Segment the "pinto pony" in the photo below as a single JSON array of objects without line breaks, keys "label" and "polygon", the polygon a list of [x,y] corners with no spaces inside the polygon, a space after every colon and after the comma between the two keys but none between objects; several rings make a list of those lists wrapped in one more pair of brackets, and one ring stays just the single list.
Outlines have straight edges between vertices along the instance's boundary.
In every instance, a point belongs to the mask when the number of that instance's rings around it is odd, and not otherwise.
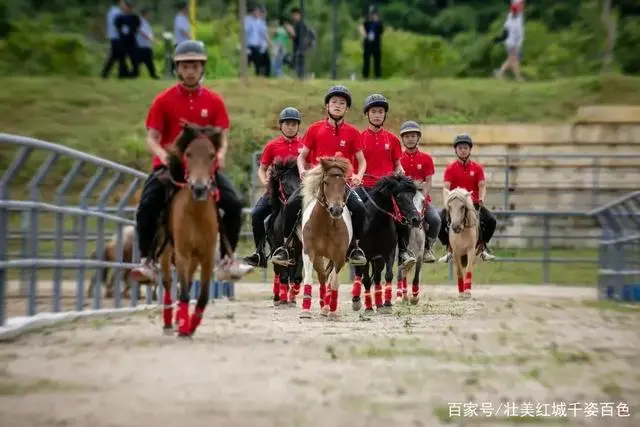
[{"label": "pinto pony", "polygon": [[[294,192],[300,188],[301,183],[296,158],[284,160],[278,160],[271,166],[268,185],[272,210],[271,214],[265,221],[265,230],[267,230],[267,241],[271,249],[277,247],[274,242],[287,240],[288,236],[284,236],[285,217],[283,213],[283,207]],[[287,267],[274,264],[273,300],[275,305],[286,305],[290,303],[295,304],[296,297],[299,293],[302,279],[302,264],[301,255],[302,249],[300,240],[295,236],[292,243],[296,262],[292,265]],[[293,280],[294,284],[290,285]]]},{"label": "pinto pony", "polygon": [[[407,277],[412,269],[406,271],[402,268],[398,267],[398,276],[396,302],[409,302],[413,305],[417,304],[419,300],[420,286],[420,279],[421,269],[424,261],[422,254],[423,254],[426,240],[426,231],[422,220],[420,226],[411,229],[408,245],[408,250],[416,256],[416,263],[414,267],[414,276],[412,282],[412,291],[411,298],[408,298],[408,294]],[[417,191],[413,199],[413,203],[417,211],[423,214],[426,200],[422,191]],[[392,264],[390,269],[392,270]]]},{"label": "pinto pony", "polygon": [[207,284],[210,282],[218,234],[218,218],[217,209],[218,193],[214,177],[217,155],[222,143],[222,131],[211,126],[202,127],[186,122],[168,157],[169,176],[174,185],[178,188],[169,205],[166,231],[170,237],[160,255],[160,263],[163,275],[164,299],[164,331],[168,332],[173,330],[172,322],[173,312],[171,285],[171,267],[172,254],[180,286],[178,297],[179,301],[176,319],[178,324],[178,337],[191,337],[201,322],[204,311],[209,299],[209,287],[202,285],[194,313],[189,318],[189,302],[191,282],[195,271],[199,266],[201,273],[201,283]]},{"label": "pinto pony", "polygon": [[352,310],[360,311],[362,284],[365,289],[365,313],[373,313],[371,293],[371,286],[375,283],[375,303],[377,310],[380,314],[390,314],[392,309],[392,301],[393,291],[391,278],[385,282],[384,297],[381,282],[382,274],[388,259],[393,260],[397,241],[396,223],[415,227],[419,226],[420,220],[419,213],[413,205],[413,199],[418,189],[412,180],[404,176],[396,175],[381,178],[373,189],[368,193],[364,202],[366,215],[363,237],[360,241],[360,246],[367,258],[367,265],[355,267],[355,277],[352,289]]},{"label": "pinto pony", "polygon": [[476,254],[476,245],[479,233],[479,217],[473,204],[470,191],[460,188],[452,190],[443,189],[444,201],[444,207],[449,225],[449,241],[456,271],[459,295],[462,297],[469,297],[471,293],[472,279],[472,270]]},{"label": "pinto pony", "polygon": [[[310,318],[312,291],[313,269],[316,272],[320,286],[321,314],[337,317],[339,274],[346,261],[347,251],[353,236],[351,216],[346,206],[346,201],[351,190],[347,184],[347,180],[352,171],[350,161],[342,157],[321,157],[318,165],[311,169],[302,181],[303,211],[300,232],[303,249],[302,254],[304,273],[304,285],[301,318]],[[325,289],[328,281],[329,289]],[[328,263],[325,267],[325,258]]]}]

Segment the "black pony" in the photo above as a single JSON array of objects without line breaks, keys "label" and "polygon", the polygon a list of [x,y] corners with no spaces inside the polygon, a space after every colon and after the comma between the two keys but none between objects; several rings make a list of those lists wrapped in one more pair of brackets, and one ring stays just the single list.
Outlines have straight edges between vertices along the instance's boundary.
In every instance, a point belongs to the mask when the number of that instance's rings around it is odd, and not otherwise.
[{"label": "black pony", "polygon": [[382,292],[381,277],[387,259],[394,256],[397,243],[396,223],[418,226],[420,222],[420,214],[414,206],[413,199],[418,189],[413,180],[404,176],[396,175],[382,178],[377,184],[364,198],[366,218],[363,236],[359,243],[367,258],[367,265],[355,268],[356,275],[352,292],[352,303],[354,312],[361,309],[361,300],[360,296],[362,284],[365,289],[365,312],[373,313],[371,290],[372,278],[375,285],[375,304],[379,313],[390,313],[392,306],[392,289],[389,285],[384,291],[384,304]]},{"label": "black pony", "polygon": [[[291,158],[284,160],[277,160],[271,167],[268,184],[268,188],[272,213],[265,221],[265,227],[268,243],[271,251],[278,246],[277,242],[283,242],[289,237],[284,235],[285,218],[283,214],[283,206],[291,196],[301,185],[296,159]],[[295,303],[295,297],[299,291],[302,278],[302,261],[301,257],[302,247],[296,235],[293,239],[294,265],[285,267],[274,264],[274,276],[273,295],[274,305]],[[294,281],[294,286],[290,288],[290,281]]]}]

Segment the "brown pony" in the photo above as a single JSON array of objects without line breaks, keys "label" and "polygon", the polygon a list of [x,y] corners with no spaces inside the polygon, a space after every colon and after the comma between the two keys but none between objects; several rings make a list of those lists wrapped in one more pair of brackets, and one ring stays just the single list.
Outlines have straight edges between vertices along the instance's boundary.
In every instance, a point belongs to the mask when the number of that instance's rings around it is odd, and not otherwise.
[{"label": "brown pony", "polygon": [[[472,276],[472,271],[476,253],[476,243],[478,239],[479,229],[479,224],[478,215],[472,201],[471,193],[461,187],[450,191],[443,188],[444,204],[447,218],[450,224],[449,229],[449,240],[456,271],[459,296],[463,298],[467,298],[471,296]],[[463,277],[463,268],[466,270]]]},{"label": "brown pony", "polygon": [[[322,314],[336,317],[339,283],[339,273],[346,261],[346,253],[353,235],[351,217],[345,206],[350,189],[347,184],[347,177],[352,171],[352,166],[347,159],[340,157],[320,157],[320,164],[309,171],[302,181],[303,211],[300,234],[303,247],[304,285],[301,318],[310,318],[313,269],[316,273],[321,287],[320,294]],[[326,286],[328,278],[330,287],[324,296],[322,291]],[[329,260],[328,265],[324,263],[325,258]]]},{"label": "brown pony", "polygon": [[213,175],[216,164],[217,154],[222,142],[222,132],[217,128],[210,126],[202,127],[186,122],[168,157],[169,176],[178,189],[171,201],[168,210],[167,231],[171,238],[159,257],[163,276],[164,300],[164,331],[168,332],[173,330],[172,323],[173,311],[171,291],[171,268],[172,254],[180,286],[178,297],[179,301],[177,315],[178,337],[191,337],[201,322],[204,311],[209,299],[209,286],[202,285],[194,313],[189,318],[189,303],[191,282],[195,271],[200,266],[202,284],[210,283],[218,232],[217,200],[218,192]]}]

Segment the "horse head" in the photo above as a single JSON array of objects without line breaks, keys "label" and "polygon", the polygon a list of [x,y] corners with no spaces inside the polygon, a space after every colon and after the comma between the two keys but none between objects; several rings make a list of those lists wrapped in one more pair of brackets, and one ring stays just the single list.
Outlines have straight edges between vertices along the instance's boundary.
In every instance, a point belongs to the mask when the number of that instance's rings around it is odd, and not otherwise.
[{"label": "horse head", "polygon": [[471,227],[477,225],[477,217],[475,208],[472,200],[471,193],[465,189],[461,188],[457,188],[450,191],[446,189],[443,190],[444,196],[444,207],[450,222],[450,228],[455,233],[459,233],[463,231],[465,227]]},{"label": "horse head", "polygon": [[213,190],[214,182],[212,177],[215,170],[217,156],[222,144],[222,131],[218,128],[211,126],[202,127],[191,123],[184,123],[182,131],[176,140],[169,155],[169,171],[174,182],[187,184],[191,190],[194,200],[199,201],[209,200],[209,193]]},{"label": "horse head", "polygon": [[413,198],[413,202],[414,206],[419,213],[423,216],[424,208],[425,208],[426,200],[422,191],[420,191],[420,187],[416,184],[418,188],[418,190]]},{"label": "horse head", "polygon": [[271,167],[269,175],[268,187],[271,199],[271,205],[274,207],[284,204],[289,198],[300,186],[301,181],[295,157],[284,160],[277,159]]},{"label": "horse head", "polygon": [[332,218],[341,218],[348,194],[349,188],[347,184],[347,177],[352,171],[352,166],[348,159],[341,157],[321,157],[317,166],[310,170],[303,180],[303,198],[305,207],[315,197],[325,207]]},{"label": "horse head", "polygon": [[408,177],[400,175],[394,175],[381,178],[372,191],[372,197],[378,200],[378,204],[397,222],[408,224],[414,227],[419,227],[421,223],[421,212],[414,203],[414,199],[419,192],[416,184]]}]

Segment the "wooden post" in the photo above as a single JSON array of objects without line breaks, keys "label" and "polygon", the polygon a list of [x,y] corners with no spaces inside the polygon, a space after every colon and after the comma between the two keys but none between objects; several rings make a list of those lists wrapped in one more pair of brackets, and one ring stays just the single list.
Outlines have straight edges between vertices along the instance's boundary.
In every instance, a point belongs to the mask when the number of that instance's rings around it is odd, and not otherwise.
[{"label": "wooden post", "polygon": [[247,9],[246,0],[238,0],[238,16],[240,27],[240,76],[242,80],[246,83],[248,83],[248,75],[247,48],[244,25],[245,17],[247,13]]}]

